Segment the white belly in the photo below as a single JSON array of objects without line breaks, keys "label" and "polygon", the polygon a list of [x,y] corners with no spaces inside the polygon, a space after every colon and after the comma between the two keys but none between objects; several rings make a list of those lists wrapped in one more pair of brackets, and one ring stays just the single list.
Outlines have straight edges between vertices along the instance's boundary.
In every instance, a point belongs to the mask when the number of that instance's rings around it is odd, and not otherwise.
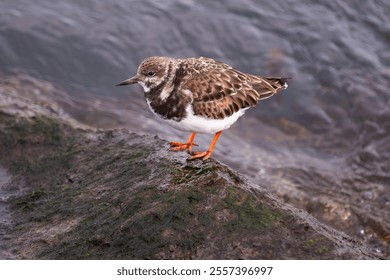
[{"label": "white belly", "polygon": [[185,118],[178,122],[177,121],[164,119],[168,124],[177,129],[184,131],[202,133],[211,134],[215,134],[216,132],[224,130],[229,128],[232,124],[236,122],[238,118],[244,114],[247,108],[240,110],[232,115],[224,119],[211,119],[200,116],[195,116],[192,109],[189,105],[186,109],[187,114],[186,118]]}]

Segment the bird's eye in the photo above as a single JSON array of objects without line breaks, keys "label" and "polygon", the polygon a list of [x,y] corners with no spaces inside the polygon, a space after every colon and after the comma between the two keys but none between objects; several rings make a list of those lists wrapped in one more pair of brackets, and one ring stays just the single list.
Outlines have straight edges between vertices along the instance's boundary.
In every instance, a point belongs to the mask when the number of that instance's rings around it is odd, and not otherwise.
[{"label": "bird's eye", "polygon": [[151,71],[150,71],[146,74],[150,77],[151,77],[155,75],[155,72]]}]

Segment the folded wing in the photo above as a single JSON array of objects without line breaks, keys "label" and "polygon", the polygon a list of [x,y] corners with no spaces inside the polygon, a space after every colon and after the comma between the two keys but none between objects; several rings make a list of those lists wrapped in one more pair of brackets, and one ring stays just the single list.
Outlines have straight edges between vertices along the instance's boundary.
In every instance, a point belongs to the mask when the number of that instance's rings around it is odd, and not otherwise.
[{"label": "folded wing", "polygon": [[229,65],[210,59],[204,59],[203,64],[195,65],[187,71],[193,71],[187,80],[183,81],[182,85],[182,89],[191,91],[193,96],[193,106],[194,114],[215,119],[221,119],[228,117],[242,109],[253,107],[261,100],[267,98],[284,89],[287,88],[286,78],[274,77],[262,77],[242,73],[234,69]]}]

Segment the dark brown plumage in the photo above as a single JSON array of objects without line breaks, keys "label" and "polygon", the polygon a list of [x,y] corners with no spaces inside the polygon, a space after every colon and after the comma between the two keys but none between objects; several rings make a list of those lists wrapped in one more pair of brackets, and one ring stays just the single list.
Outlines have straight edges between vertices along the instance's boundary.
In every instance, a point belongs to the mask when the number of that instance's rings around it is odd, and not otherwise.
[{"label": "dark brown plumage", "polygon": [[193,102],[192,104],[195,115],[216,119],[222,119],[230,116],[241,109],[255,106],[259,100],[267,98],[281,90],[287,88],[286,79],[263,77],[246,74],[234,69],[229,65],[207,58],[191,58],[183,61],[183,64],[191,65],[184,68],[186,73],[181,82],[181,88],[190,90],[193,94]]}]

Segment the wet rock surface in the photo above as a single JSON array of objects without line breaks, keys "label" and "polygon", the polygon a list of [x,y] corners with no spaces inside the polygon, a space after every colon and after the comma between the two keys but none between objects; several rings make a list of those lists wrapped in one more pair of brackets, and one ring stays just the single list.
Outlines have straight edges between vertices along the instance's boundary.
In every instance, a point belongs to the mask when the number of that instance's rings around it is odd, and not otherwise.
[{"label": "wet rock surface", "polygon": [[207,161],[187,161],[188,154],[184,152],[171,152],[167,142],[155,136],[134,134],[126,130],[95,130],[76,122],[51,101],[50,94],[55,94],[54,88],[45,93],[42,88],[50,89],[49,84],[37,82],[21,83],[14,77],[3,78],[0,87],[0,164],[7,173],[7,180],[1,180],[2,187],[16,192],[3,201],[7,203],[9,227],[0,232],[0,247],[3,252],[2,257],[20,259],[376,259],[382,256],[358,241],[323,224],[305,212],[283,203],[268,192],[265,187],[252,184],[246,178],[224,165],[212,159]]}]

